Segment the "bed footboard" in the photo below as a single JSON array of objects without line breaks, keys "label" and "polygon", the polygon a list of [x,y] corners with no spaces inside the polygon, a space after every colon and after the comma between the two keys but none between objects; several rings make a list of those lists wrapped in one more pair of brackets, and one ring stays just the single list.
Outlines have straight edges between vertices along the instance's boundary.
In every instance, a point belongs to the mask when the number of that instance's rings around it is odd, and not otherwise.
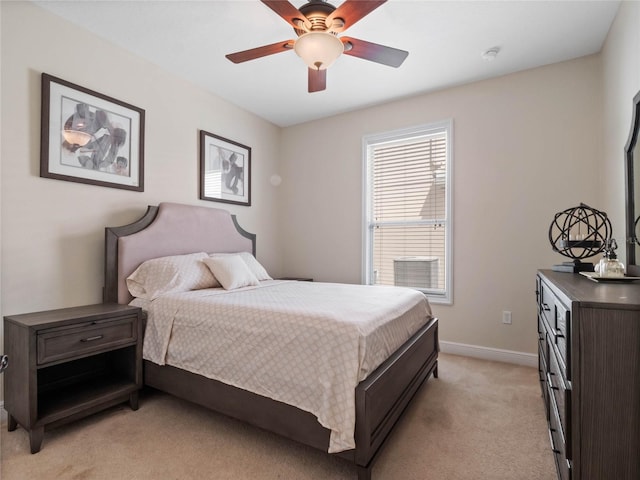
[{"label": "bed footboard", "polygon": [[438,338],[438,321],[435,317],[419,331],[413,338],[394,354],[364,381],[359,384],[356,390],[356,416],[357,420],[355,436],[356,440],[355,462],[358,467],[358,480],[366,480],[370,478],[372,465],[379,450],[416,392],[432,372],[437,378],[437,364],[439,347]]}]

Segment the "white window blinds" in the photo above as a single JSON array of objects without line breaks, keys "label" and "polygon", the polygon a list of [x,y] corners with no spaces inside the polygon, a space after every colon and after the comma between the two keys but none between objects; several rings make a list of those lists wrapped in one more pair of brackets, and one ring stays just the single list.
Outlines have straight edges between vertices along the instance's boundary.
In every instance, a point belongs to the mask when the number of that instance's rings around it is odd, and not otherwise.
[{"label": "white window blinds", "polygon": [[451,123],[378,136],[365,138],[367,171],[365,189],[367,198],[366,219],[366,279],[369,284],[393,285],[413,287],[424,292],[436,301],[450,301],[450,193],[449,180]]}]

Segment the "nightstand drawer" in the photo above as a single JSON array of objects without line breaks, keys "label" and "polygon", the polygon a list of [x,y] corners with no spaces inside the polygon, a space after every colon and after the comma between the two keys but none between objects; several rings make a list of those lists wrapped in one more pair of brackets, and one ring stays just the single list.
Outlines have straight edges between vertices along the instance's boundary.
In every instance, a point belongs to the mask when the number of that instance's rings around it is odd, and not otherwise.
[{"label": "nightstand drawer", "polygon": [[114,320],[99,322],[88,322],[81,326],[65,327],[44,331],[37,335],[37,365],[83,356],[92,353],[132,344],[137,341],[137,317],[126,317]]}]

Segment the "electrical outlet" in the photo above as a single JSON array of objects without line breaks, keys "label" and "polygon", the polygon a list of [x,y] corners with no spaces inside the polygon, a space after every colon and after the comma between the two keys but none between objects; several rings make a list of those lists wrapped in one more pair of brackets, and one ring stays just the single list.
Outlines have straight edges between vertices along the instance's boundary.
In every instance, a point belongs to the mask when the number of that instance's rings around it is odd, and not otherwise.
[{"label": "electrical outlet", "polygon": [[510,311],[503,311],[502,323],[505,324],[511,325],[512,323],[512,312]]}]

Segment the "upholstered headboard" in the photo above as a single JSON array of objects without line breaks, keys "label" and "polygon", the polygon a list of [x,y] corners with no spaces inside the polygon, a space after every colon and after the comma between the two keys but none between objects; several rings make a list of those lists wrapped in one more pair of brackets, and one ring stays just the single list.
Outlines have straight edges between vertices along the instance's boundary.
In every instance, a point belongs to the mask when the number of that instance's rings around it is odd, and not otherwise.
[{"label": "upholstered headboard", "polygon": [[255,254],[256,236],[245,231],[238,225],[235,216],[221,209],[171,203],[161,203],[157,206],[149,206],[143,217],[133,223],[118,227],[106,227],[105,232],[105,283],[103,295],[104,302],[128,303],[133,299],[126,286],[126,279],[141,263],[152,258],[200,252],[215,253],[226,253],[246,251]]}]

